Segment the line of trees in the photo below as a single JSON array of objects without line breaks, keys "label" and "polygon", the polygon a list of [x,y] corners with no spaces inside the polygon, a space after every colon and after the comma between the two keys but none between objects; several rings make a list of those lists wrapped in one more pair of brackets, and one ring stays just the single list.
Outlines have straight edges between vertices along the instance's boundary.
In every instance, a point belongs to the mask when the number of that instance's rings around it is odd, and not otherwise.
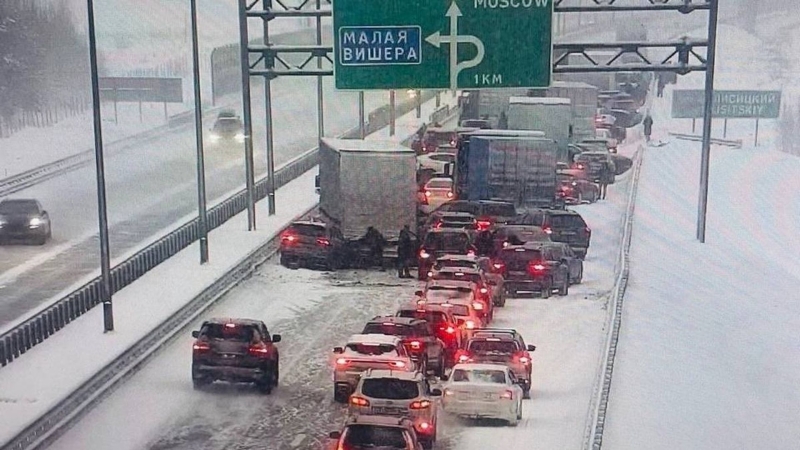
[{"label": "line of trees", "polygon": [[0,0],[0,138],[6,137],[27,126],[48,126],[65,117],[81,113],[88,107],[89,86],[88,49],[85,36],[77,30],[72,20],[71,12],[63,2],[33,2],[29,0]]}]

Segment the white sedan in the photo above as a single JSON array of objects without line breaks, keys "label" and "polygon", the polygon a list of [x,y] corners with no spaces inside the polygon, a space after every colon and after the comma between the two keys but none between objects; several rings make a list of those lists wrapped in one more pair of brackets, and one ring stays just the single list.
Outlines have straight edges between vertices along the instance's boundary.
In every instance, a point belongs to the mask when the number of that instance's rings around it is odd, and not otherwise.
[{"label": "white sedan", "polygon": [[523,391],[518,382],[507,366],[498,364],[477,364],[468,363],[454,365],[450,377],[443,377],[442,381],[447,381],[443,389],[442,406],[446,412],[462,417],[500,419],[507,421],[509,425],[516,426],[522,418],[522,409]]},{"label": "white sedan", "polygon": [[417,166],[418,170],[428,169],[432,170],[437,174],[445,174],[445,168],[449,163],[450,167],[450,173],[452,173],[455,160],[455,155],[452,153],[444,152],[440,152],[436,152],[417,156]]}]

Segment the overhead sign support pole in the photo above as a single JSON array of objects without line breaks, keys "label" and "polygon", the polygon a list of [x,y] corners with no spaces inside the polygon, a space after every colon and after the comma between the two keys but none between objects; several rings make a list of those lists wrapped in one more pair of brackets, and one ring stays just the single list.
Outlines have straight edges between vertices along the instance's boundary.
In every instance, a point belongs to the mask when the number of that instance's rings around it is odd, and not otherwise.
[{"label": "overhead sign support pole", "polygon": [[253,232],[256,228],[255,196],[254,177],[254,168],[253,145],[250,88],[250,69],[248,45],[249,41],[248,30],[247,13],[248,9],[247,0],[239,0],[239,15],[240,47],[242,89],[244,133],[247,202],[248,230]]},{"label": "overhead sign support pole", "polygon": [[700,180],[697,227],[697,238],[701,243],[705,242],[710,162],[710,155],[712,115],[714,92],[714,73],[716,38],[718,15],[718,0],[710,0],[708,38],[705,78],[705,100],[703,114],[703,126]]}]

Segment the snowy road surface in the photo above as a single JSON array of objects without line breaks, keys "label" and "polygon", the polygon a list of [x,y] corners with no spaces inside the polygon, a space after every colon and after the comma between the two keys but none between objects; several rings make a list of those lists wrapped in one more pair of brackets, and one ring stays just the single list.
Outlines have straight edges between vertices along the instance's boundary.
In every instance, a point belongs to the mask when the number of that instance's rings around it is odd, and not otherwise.
[{"label": "snowy road surface", "polygon": [[[335,274],[285,269],[273,261],[235,289],[206,316],[246,316],[264,319],[273,333],[281,333],[281,386],[268,398],[250,388],[217,384],[209,392],[194,392],[189,375],[192,339],[187,332],[53,445],[52,449],[198,449],[319,448],[327,442],[326,433],[338,427],[343,417],[343,407],[333,402],[329,362],[330,348],[360,330],[365,321],[378,314],[388,314],[412,297],[417,281],[396,279],[393,273],[346,271]],[[592,388],[605,334],[606,307],[620,241],[620,228],[628,184],[627,174],[611,189],[609,199],[596,204],[577,207],[593,229],[592,245],[586,262],[584,284],[571,288],[569,296],[547,299],[510,299],[505,308],[497,309],[495,325],[519,328],[528,341],[538,346],[535,354],[533,399],[525,402],[524,421],[515,429],[448,419],[443,421],[438,449],[482,449],[504,437],[511,448],[530,449],[577,448],[582,442]],[[133,409],[137,420],[130,420]]]},{"label": "snowy road surface", "polygon": [[[18,193],[15,197],[36,197],[48,211],[53,222],[53,240],[43,247],[31,246],[0,246],[0,327],[63,291],[99,268],[97,237],[96,188],[93,167],[87,167],[50,180]],[[169,227],[196,211],[194,125],[179,128],[161,138],[144,141],[106,160],[106,170],[112,258],[117,258],[165,233]],[[316,122],[315,80],[310,79],[288,78],[276,81],[273,90],[275,145],[275,161],[277,166],[316,145]],[[244,183],[243,147],[236,146],[223,148],[207,146],[207,191],[211,206]],[[326,84],[326,134],[334,135],[356,126],[358,118],[357,93],[335,92],[329,80]],[[265,172],[263,97],[259,102],[258,90],[254,90],[253,100],[256,170],[259,177]],[[367,109],[371,110],[387,102],[383,95],[367,95]],[[212,125],[214,117],[206,117],[206,130]]]}]

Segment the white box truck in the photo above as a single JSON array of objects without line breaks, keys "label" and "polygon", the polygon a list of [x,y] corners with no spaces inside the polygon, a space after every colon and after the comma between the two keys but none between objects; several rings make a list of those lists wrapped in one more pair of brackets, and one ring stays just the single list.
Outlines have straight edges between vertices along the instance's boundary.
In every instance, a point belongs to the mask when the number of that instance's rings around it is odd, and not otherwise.
[{"label": "white box truck", "polygon": [[400,231],[406,223],[416,232],[417,210],[416,155],[413,150],[390,141],[322,138],[319,145],[320,197],[319,208],[324,220],[335,225],[347,241],[355,241],[364,237],[369,226],[375,227],[389,242],[397,241]]},{"label": "white box truck", "polygon": [[573,129],[571,100],[567,98],[547,97],[510,97],[507,116],[508,122],[508,129],[515,130],[532,130],[543,131],[546,137],[555,141],[558,147],[558,159],[565,162],[568,158],[568,145],[571,141]]}]

